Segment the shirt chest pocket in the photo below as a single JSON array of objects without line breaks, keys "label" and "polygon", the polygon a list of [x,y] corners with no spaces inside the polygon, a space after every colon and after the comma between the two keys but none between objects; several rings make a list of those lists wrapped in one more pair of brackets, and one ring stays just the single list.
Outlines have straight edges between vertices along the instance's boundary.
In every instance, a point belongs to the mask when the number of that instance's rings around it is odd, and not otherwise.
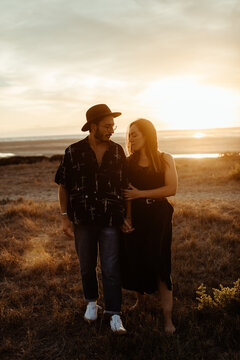
[{"label": "shirt chest pocket", "polygon": [[71,202],[75,202],[80,203],[84,202],[86,198],[85,188],[84,187],[80,188],[82,187],[79,187],[75,188],[75,189],[71,191],[70,195],[69,195]]}]

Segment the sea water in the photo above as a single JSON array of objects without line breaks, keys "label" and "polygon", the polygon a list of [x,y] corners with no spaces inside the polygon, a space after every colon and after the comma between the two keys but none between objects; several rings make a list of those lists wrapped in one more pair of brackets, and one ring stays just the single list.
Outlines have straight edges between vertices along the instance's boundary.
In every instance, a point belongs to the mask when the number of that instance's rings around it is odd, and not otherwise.
[{"label": "sea water", "polygon": [[[194,130],[192,129],[186,130],[170,130],[158,131],[158,138],[159,150],[170,153],[177,158],[182,157],[202,158],[203,157],[217,157],[221,154],[228,152],[240,152],[240,127],[233,128],[209,129]],[[49,136],[10,138],[0,138],[0,157],[23,156],[33,156],[44,155],[49,156],[59,154],[63,154],[66,147],[72,143],[82,139],[87,136],[87,133],[80,133],[82,134]],[[126,134],[122,133],[114,133],[111,139],[122,145],[126,151]]]}]

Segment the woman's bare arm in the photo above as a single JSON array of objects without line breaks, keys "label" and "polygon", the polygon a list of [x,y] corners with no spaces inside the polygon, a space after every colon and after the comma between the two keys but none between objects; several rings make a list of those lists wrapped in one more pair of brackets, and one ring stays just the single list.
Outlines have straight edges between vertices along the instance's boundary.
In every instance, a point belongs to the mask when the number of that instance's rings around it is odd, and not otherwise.
[{"label": "woman's bare arm", "polygon": [[126,200],[130,200],[140,198],[159,198],[171,196],[175,195],[177,190],[178,182],[177,173],[174,160],[172,156],[169,154],[164,154],[165,159],[167,163],[167,167],[166,165],[164,180],[165,180],[165,185],[161,187],[155,189],[145,190],[139,190],[134,187],[130,184],[130,190],[125,190],[124,192]]}]

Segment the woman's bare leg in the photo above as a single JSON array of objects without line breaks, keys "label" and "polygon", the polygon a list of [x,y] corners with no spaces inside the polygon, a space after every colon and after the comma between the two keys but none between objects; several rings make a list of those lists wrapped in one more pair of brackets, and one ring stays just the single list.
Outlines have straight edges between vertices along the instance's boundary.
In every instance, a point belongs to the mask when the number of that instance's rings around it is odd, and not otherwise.
[{"label": "woman's bare leg", "polygon": [[165,283],[161,281],[159,281],[159,289],[160,299],[163,311],[164,321],[164,328],[165,332],[169,334],[173,334],[174,333],[176,329],[172,322],[172,314],[173,300],[172,291],[168,289]]},{"label": "woman's bare leg", "polygon": [[138,292],[136,292],[136,302],[130,309],[130,311],[132,311],[136,309],[144,309],[145,305],[145,295]]}]

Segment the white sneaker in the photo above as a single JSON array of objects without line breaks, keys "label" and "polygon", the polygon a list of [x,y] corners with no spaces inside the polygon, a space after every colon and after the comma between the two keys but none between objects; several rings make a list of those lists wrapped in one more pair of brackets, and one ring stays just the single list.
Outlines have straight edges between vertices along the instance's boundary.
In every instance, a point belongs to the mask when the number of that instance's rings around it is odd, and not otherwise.
[{"label": "white sneaker", "polygon": [[126,334],[127,332],[127,331],[124,327],[122,323],[121,319],[119,315],[113,315],[111,318],[110,322],[111,330],[115,333],[119,334],[123,335],[121,334]]},{"label": "white sneaker", "polygon": [[84,316],[84,319],[89,322],[91,322],[96,320],[98,316],[98,309],[102,308],[98,305],[97,305],[96,301],[93,302],[89,302],[86,309]]}]

